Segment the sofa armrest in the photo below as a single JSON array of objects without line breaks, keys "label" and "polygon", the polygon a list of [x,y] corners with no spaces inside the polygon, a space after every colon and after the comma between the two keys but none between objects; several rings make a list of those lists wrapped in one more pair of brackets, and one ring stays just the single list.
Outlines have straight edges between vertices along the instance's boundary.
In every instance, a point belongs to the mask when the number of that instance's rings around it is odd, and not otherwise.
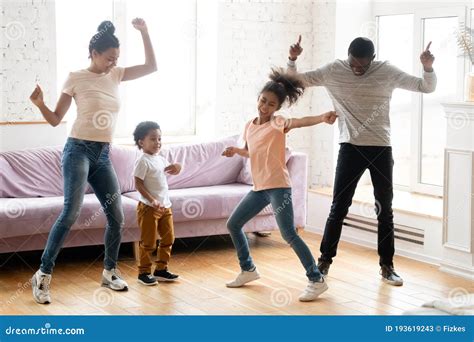
[{"label": "sofa armrest", "polygon": [[288,160],[287,165],[292,185],[292,194],[295,226],[298,228],[303,228],[306,226],[307,208],[308,171],[308,157],[305,153],[297,152],[293,152]]}]

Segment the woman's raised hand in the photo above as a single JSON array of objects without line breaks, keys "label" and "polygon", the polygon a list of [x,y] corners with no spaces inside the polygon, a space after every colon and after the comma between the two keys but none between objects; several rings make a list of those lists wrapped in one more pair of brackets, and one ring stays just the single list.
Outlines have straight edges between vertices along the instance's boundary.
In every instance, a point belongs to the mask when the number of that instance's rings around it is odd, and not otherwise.
[{"label": "woman's raised hand", "polygon": [[38,107],[44,103],[43,96],[43,92],[39,85],[38,84],[30,96],[30,100]]},{"label": "woman's raised hand", "polygon": [[141,18],[136,18],[132,20],[132,23],[133,27],[142,33],[147,33],[148,31],[148,29],[145,20]]}]

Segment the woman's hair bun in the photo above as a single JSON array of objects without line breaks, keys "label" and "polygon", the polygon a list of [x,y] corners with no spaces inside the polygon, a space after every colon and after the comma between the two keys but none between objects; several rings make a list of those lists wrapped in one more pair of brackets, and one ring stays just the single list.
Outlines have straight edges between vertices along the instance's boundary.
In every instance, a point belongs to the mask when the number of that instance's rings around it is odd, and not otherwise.
[{"label": "woman's hair bun", "polygon": [[105,20],[107,21],[103,21],[98,27],[97,31],[100,33],[103,33],[101,32],[108,34],[113,35],[115,31],[115,27],[111,21]]}]

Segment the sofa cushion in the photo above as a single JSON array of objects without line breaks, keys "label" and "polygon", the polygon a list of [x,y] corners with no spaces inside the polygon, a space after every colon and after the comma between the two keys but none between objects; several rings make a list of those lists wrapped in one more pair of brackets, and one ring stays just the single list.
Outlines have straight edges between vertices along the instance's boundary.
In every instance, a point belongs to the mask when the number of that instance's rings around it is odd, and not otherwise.
[{"label": "sofa cushion", "polygon": [[110,158],[119,181],[121,193],[135,191],[135,185],[133,173],[135,162],[141,153],[136,147],[124,147],[116,146],[112,145],[110,153]]},{"label": "sofa cushion", "polygon": [[[63,197],[48,197],[40,198],[21,199],[21,198],[16,199],[0,198],[0,219],[1,225],[0,234],[0,238],[5,238],[17,236],[30,236],[43,233],[48,233],[61,212],[63,207]],[[102,228],[106,227],[106,218],[101,209],[100,203],[94,194],[86,194],[79,218],[72,227],[72,230]],[[137,202],[127,197],[122,196],[122,205],[125,216],[125,227],[137,227],[136,216],[135,210]]]},{"label": "sofa cushion", "polygon": [[216,141],[194,144],[173,146],[167,149],[163,149],[160,154],[171,163],[179,163],[183,166],[180,175],[170,176],[167,177],[170,189],[177,189],[197,187],[202,187],[235,183],[238,175],[243,166],[243,158],[239,156],[228,158],[221,155],[225,147],[235,145],[239,136],[233,136]]},{"label": "sofa cushion", "polygon": [[[0,153],[0,179],[2,185],[0,189],[0,198],[54,197],[63,195],[63,179],[61,167],[62,146],[55,146]],[[167,149],[163,149],[161,153],[168,161],[182,164],[183,168],[181,174],[174,176],[168,176],[169,187],[173,189],[234,183],[243,166],[243,159],[239,155],[229,159],[220,155],[225,147],[236,144],[238,136],[233,136],[216,141],[193,144],[172,146]],[[135,147],[129,147],[111,146],[110,157],[119,181],[122,193],[134,191],[135,187],[133,173],[134,164],[140,153]],[[92,190],[89,185],[86,190],[86,194],[91,194]]]},{"label": "sofa cushion", "polygon": [[[198,187],[183,189],[178,189],[170,190],[170,195],[174,219],[175,222],[183,222],[193,220],[204,220],[228,218],[240,201],[252,188],[251,186],[237,183],[234,184],[220,185],[204,187]],[[140,197],[138,192],[125,193],[124,196],[132,198],[138,201]],[[258,215],[271,215],[272,211],[269,205]]]},{"label": "sofa cushion", "polygon": [[[54,146],[14,151],[0,152],[0,180],[2,185],[0,189],[0,198],[17,198],[46,197],[63,196],[63,179],[61,162],[62,158],[63,146]],[[85,193],[88,194],[94,193],[92,189],[88,184]],[[132,164],[135,154],[129,159]],[[122,180],[119,178],[120,182],[122,186]],[[120,172],[121,167],[117,168]]]},{"label": "sofa cushion", "polygon": [[50,147],[48,148],[38,148],[19,151],[4,152],[0,153],[0,178],[1,182],[0,193],[0,197],[28,197],[51,196],[61,196],[63,193],[63,186],[61,170],[61,148],[57,147]]}]

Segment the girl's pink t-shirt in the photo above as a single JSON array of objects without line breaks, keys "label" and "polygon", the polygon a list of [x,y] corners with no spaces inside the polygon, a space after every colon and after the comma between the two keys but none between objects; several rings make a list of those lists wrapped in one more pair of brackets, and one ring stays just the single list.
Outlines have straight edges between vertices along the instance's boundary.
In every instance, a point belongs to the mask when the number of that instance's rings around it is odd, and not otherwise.
[{"label": "girl's pink t-shirt", "polygon": [[257,118],[253,119],[246,124],[243,137],[246,142],[248,147],[253,184],[253,190],[258,191],[277,188],[291,188],[291,183],[289,173],[286,166],[285,158],[286,136],[284,129],[285,118],[281,116],[275,116],[272,120],[260,125],[255,124]]}]

